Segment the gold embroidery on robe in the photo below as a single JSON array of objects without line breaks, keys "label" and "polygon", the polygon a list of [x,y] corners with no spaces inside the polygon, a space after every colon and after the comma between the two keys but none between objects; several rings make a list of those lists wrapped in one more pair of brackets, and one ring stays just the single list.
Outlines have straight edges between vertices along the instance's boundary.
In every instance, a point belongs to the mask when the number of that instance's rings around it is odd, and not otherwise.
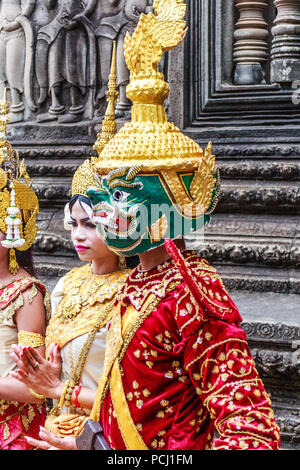
[{"label": "gold embroidery on robe", "polygon": [[103,310],[103,320],[99,330],[111,319],[111,314],[107,315],[105,307],[121,289],[128,275],[129,270],[125,270],[103,275],[93,275],[91,266],[87,265],[82,267],[71,270],[66,276],[64,283],[64,295],[59,303],[56,311],[49,323],[46,334],[46,343],[47,349],[52,342],[58,344],[61,348],[67,343],[75,338],[90,332],[99,320],[99,309]]}]

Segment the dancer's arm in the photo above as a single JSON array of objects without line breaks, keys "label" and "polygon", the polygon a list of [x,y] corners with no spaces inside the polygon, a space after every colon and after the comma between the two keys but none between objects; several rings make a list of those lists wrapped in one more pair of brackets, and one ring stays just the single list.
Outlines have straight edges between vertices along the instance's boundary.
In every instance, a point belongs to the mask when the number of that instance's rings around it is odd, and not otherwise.
[{"label": "dancer's arm", "polygon": [[[24,305],[18,309],[15,315],[15,321],[18,331],[25,331],[31,333],[36,333],[44,337],[45,333],[45,313],[42,293],[38,292],[31,302],[29,300],[29,295],[27,291],[23,293]],[[24,403],[42,403],[44,400],[37,399],[30,391],[26,385],[11,377],[0,377],[0,398],[3,400],[16,401]],[[45,353],[45,348],[44,346],[36,348],[36,349],[42,358]]]}]

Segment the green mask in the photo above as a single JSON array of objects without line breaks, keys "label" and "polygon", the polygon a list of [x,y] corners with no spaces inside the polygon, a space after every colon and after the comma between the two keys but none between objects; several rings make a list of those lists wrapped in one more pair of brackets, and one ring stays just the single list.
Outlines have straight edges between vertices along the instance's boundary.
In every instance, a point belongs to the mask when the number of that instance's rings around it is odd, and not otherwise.
[{"label": "green mask", "polygon": [[[98,180],[98,184],[88,189],[87,193],[93,208],[93,220],[96,224],[100,236],[113,251],[129,256],[140,254],[163,244],[166,238],[176,239],[189,232],[201,230],[210,219],[209,210],[213,205],[218,193],[218,172],[213,176],[214,182],[214,187],[210,206],[205,214],[202,206],[198,206],[190,199],[187,207],[178,204],[163,174],[159,172],[147,173],[142,173],[142,166],[111,171],[107,176]],[[189,189],[193,181],[194,176],[193,172],[181,172],[179,177],[183,188],[189,195]]]}]

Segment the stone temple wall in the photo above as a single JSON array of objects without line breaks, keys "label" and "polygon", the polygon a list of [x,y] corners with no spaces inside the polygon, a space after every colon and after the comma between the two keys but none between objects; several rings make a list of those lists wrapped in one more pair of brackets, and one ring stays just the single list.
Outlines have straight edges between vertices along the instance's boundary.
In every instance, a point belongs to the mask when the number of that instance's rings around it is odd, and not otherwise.
[{"label": "stone temple wall", "polygon": [[[300,123],[300,8],[298,0],[189,0],[187,13],[188,33],[182,45],[169,53],[161,64],[170,84],[171,92],[166,104],[169,118],[203,147],[211,140],[221,174],[222,190],[219,203],[203,239],[195,234],[187,236],[187,243],[218,269],[229,291],[239,307],[244,320],[243,324],[260,374],[271,396],[281,431],[283,449],[297,448],[300,440],[300,301],[300,184],[300,139],[298,130]],[[140,13],[152,6],[149,0],[2,0],[0,18],[0,96],[5,85],[9,88],[9,99],[12,104],[9,137],[26,162],[40,201],[39,232],[34,248],[38,276],[52,289],[60,276],[79,263],[63,225],[63,208],[70,195],[70,181],[75,170],[84,159],[95,154],[93,148],[105,108],[105,95],[113,41],[117,41],[117,72],[119,88],[119,100],[116,110],[119,128],[130,118],[130,104],[125,93],[128,75],[122,52],[124,34],[134,29]]]}]

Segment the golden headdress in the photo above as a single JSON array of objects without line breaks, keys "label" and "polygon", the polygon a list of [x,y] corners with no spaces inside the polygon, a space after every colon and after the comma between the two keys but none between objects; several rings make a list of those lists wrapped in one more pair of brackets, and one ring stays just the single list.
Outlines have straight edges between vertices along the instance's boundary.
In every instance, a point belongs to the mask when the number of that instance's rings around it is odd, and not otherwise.
[{"label": "golden headdress", "polygon": [[97,139],[93,148],[97,151],[99,157],[93,157],[84,161],[83,163],[76,171],[73,178],[71,192],[72,197],[76,195],[81,195],[86,196],[86,192],[87,188],[94,185],[94,168],[105,146],[117,132],[117,124],[115,118],[115,102],[118,96],[117,88],[116,65],[116,45],[114,41],[113,47],[112,62],[108,84],[108,89],[106,92],[106,97],[108,104],[102,124],[102,131],[97,135]]},{"label": "golden headdress", "polygon": [[[102,122],[102,129],[98,136],[93,148],[98,152],[98,157],[91,157],[90,159],[86,159],[78,168],[74,174],[71,187],[71,195],[72,199],[76,195],[81,195],[86,197],[86,190],[95,184],[95,165],[99,160],[100,155],[104,147],[117,132],[117,124],[115,118],[115,102],[118,96],[117,88],[116,65],[116,45],[114,41],[113,46],[112,61],[108,84],[108,89],[106,92],[106,98],[108,103],[104,118]],[[64,226],[66,230],[70,230],[70,215],[69,204],[66,204],[64,211]],[[84,210],[88,210],[87,206]],[[92,210],[90,214],[92,217]]]},{"label": "golden headdress", "polygon": [[[6,235],[6,239],[1,242],[2,246],[10,249],[10,261],[9,266],[10,272],[14,275],[18,272],[19,266],[16,260],[15,249],[22,251],[26,251],[31,247],[35,240],[38,229],[36,224],[36,220],[39,210],[39,204],[38,199],[32,188],[32,182],[27,172],[24,158],[20,164],[18,153],[7,140],[7,125],[9,122],[8,111],[9,113],[9,104],[6,99],[6,91],[5,89],[3,100],[0,100],[0,230]],[[22,177],[25,182],[20,182]]]},{"label": "golden headdress", "polygon": [[178,205],[187,207],[191,202],[184,187],[180,184],[177,170],[194,171],[194,176],[190,191],[191,196],[195,205],[203,207],[203,213],[209,214],[214,208],[216,200],[216,182],[219,178],[215,166],[215,157],[212,153],[212,146],[210,142],[205,151],[194,141],[182,133],[174,124],[168,121],[164,106],[164,102],[169,93],[169,85],[165,82],[163,74],[158,71],[158,66],[164,53],[174,48],[184,39],[186,32],[186,23],[183,19],[186,11],[186,5],[183,0],[155,0],[153,6],[153,13],[142,14],[136,29],[131,37],[128,32],[124,42],[124,52],[127,65],[130,72],[130,82],[126,90],[128,98],[132,101],[132,113],[131,122],[126,123],[117,134],[105,147],[101,153],[101,157],[95,166],[98,174],[104,175],[118,168],[142,167],[142,173],[153,172],[160,172],[171,190]]}]

